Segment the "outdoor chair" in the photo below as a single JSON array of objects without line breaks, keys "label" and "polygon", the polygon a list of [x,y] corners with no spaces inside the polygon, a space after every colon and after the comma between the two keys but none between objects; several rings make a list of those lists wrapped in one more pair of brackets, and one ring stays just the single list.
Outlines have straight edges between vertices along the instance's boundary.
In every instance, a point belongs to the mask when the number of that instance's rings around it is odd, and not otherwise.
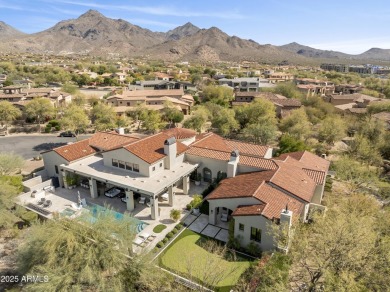
[{"label": "outdoor chair", "polygon": [[132,242],[136,245],[142,247],[146,246],[147,243],[146,243],[145,239],[142,239],[138,237]]},{"label": "outdoor chair", "polygon": [[52,205],[52,201],[51,200],[47,200],[43,203],[43,207],[46,208],[51,206]]},{"label": "outdoor chair", "polygon": [[45,203],[45,198],[41,198],[37,203],[37,205],[41,205]]}]

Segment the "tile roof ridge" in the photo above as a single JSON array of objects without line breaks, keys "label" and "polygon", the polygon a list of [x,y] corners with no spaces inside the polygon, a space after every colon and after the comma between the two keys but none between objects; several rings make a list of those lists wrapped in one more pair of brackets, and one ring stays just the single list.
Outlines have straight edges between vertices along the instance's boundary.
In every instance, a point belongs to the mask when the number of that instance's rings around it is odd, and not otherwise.
[{"label": "tile roof ridge", "polygon": [[168,135],[163,132],[160,132],[155,134],[139,139],[135,141],[133,141],[130,143],[122,146],[122,147],[126,147],[132,145],[133,145],[139,142],[142,142],[148,139],[153,138],[161,134],[163,134],[167,136],[170,136]]},{"label": "tile roof ridge", "polygon": [[90,138],[86,138],[88,139],[79,140],[81,141],[71,142],[71,144],[68,144],[57,147],[52,149],[53,150],[61,149],[61,148],[69,146],[83,142],[89,141],[88,142],[88,146],[90,146],[89,143]]},{"label": "tile roof ridge", "polygon": [[[203,137],[197,141],[196,141],[193,143],[192,143],[190,147],[194,146],[200,142],[211,136],[216,135],[216,134],[212,132],[207,132],[209,133],[203,133],[205,134],[204,137]],[[197,148],[201,148],[203,147],[199,147]]]}]

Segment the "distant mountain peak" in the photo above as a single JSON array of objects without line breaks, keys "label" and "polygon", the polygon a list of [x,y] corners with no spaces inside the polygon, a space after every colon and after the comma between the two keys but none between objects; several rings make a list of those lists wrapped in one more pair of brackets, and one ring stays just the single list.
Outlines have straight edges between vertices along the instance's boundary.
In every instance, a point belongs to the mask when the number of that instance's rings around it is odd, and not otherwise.
[{"label": "distant mountain peak", "polygon": [[183,25],[175,28],[176,29],[171,30],[166,33],[166,39],[171,40],[178,40],[184,37],[187,37],[192,35],[196,33],[201,29],[190,22],[188,22]]},{"label": "distant mountain peak", "polygon": [[96,10],[91,9],[89,10],[80,16],[79,19],[82,18],[91,18],[104,17],[105,19],[105,16],[98,11]]}]

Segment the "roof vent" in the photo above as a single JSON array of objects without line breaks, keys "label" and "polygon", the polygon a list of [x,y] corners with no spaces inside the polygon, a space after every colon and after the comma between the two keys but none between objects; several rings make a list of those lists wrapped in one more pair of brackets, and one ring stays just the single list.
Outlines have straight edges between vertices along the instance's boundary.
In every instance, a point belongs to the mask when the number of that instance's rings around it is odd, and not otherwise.
[{"label": "roof vent", "polygon": [[239,151],[238,150],[234,150],[231,152],[231,156],[234,157],[238,157],[239,155]]}]

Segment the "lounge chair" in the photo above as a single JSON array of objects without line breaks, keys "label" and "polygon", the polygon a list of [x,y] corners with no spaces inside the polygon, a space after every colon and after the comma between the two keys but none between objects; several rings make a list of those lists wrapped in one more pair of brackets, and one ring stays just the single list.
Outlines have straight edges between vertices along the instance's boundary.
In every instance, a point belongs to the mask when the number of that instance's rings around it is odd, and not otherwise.
[{"label": "lounge chair", "polygon": [[41,198],[37,203],[37,205],[41,205],[45,203],[45,198]]},{"label": "lounge chair", "polygon": [[133,241],[134,244],[138,246],[143,247],[146,245],[145,239],[142,239],[138,237]]},{"label": "lounge chair", "polygon": [[73,208],[77,210],[81,209],[82,207],[79,205],[75,203],[73,203],[71,204],[72,208]]},{"label": "lounge chair", "polygon": [[51,200],[47,200],[43,203],[43,207],[46,208],[51,206],[52,205],[52,201]]},{"label": "lounge chair", "polygon": [[146,197],[140,197],[139,203],[141,204],[145,204],[146,201]]},{"label": "lounge chair", "polygon": [[228,220],[228,214],[224,213],[222,213],[221,216],[221,221],[227,222]]}]

